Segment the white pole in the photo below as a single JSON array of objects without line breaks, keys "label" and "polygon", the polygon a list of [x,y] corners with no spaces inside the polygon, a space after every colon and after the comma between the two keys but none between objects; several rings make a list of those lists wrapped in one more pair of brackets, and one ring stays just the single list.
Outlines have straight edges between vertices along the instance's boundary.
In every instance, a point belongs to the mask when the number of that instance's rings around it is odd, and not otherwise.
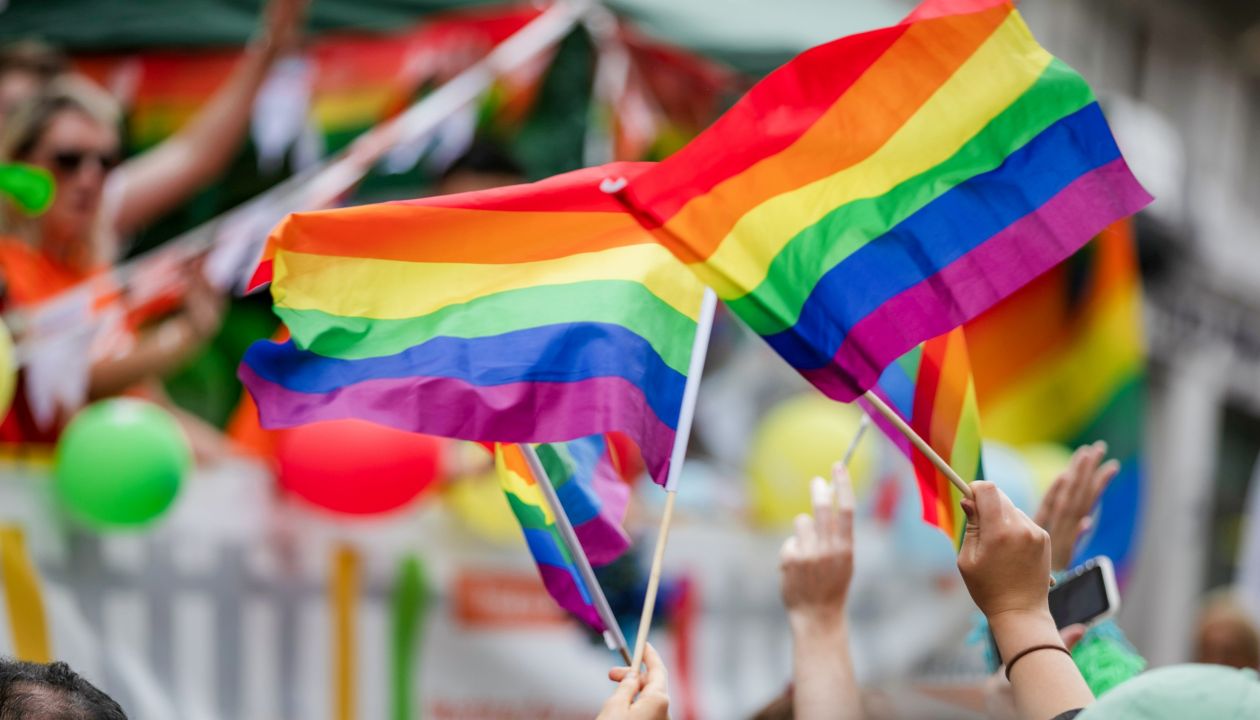
[{"label": "white pole", "polygon": [[654,611],[655,604],[676,496],[677,487],[688,445],[701,380],[713,323],[717,299],[712,289],[706,288],[704,293],[690,360],[665,487],[667,493],[665,506],[657,539],[635,647],[634,657],[630,667],[636,670],[641,666]]},{"label": "white pole", "polygon": [[562,539],[574,559],[583,582],[586,586],[594,607],[606,629],[605,633],[606,639],[611,635],[613,649],[617,649],[626,662],[630,662],[628,646],[600,584],[594,573],[588,557],[578,538],[569,518],[533,445],[521,442],[520,447],[533,476],[551,510]]},{"label": "white pole", "polygon": [[698,392],[705,362],[717,303],[716,295],[712,289],[706,288],[703,297],[695,334],[681,406],[674,444],[672,449],[665,487],[667,492],[675,492],[688,446],[698,396]]},{"label": "white pole", "polygon": [[847,449],[841,461],[843,466],[847,469],[863,437],[871,422],[869,415],[863,413],[858,428]]}]

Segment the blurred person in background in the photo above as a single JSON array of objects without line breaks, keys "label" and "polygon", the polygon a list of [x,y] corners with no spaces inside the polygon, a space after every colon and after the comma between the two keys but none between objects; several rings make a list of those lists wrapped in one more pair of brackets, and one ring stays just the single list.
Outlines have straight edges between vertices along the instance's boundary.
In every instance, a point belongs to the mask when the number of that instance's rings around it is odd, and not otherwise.
[{"label": "blurred person in background", "polygon": [[0,134],[3,130],[4,118],[15,108],[39,94],[42,88],[54,78],[68,70],[69,64],[64,54],[51,46],[37,40],[23,40],[0,47]]},{"label": "blurred person in background", "polygon": [[[184,128],[149,151],[121,163],[120,110],[107,92],[82,77],[64,74],[45,79],[59,68],[47,63],[43,74],[29,73],[44,85],[6,114],[0,133],[0,162],[24,162],[52,172],[58,190],[49,210],[38,218],[25,217],[12,206],[0,206],[0,310],[39,303],[107,269],[123,255],[122,239],[190,198],[225,169],[246,135],[253,99],[274,60],[297,46],[308,0],[272,0],[265,9],[265,31],[245,49],[244,56],[226,82]],[[93,361],[88,396],[98,399],[144,386],[143,394],[164,400],[156,380],[186,362],[219,328],[224,303],[195,267],[167,269],[183,295],[175,311],[155,322],[147,318],[128,317],[120,337]],[[65,417],[46,428],[35,422],[20,395],[0,431],[0,438],[11,443],[43,443],[55,440]],[[198,455],[204,459],[221,454],[225,446],[218,432],[187,414],[180,414]],[[23,87],[10,71],[8,81],[19,95]]]},{"label": "blurred person in background", "polygon": [[1230,592],[1221,590],[1209,594],[1201,609],[1195,633],[1195,662],[1220,665],[1241,669],[1260,670],[1260,635],[1252,618]]},{"label": "blurred person in background", "polygon": [[41,664],[0,659],[0,717],[4,720],[126,720],[126,714],[115,701],[76,673],[64,663]]}]

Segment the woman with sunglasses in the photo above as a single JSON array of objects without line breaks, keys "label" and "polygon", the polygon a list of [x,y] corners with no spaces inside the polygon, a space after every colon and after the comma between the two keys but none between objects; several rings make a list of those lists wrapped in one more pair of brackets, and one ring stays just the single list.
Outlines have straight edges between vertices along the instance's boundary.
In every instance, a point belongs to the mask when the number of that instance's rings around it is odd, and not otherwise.
[{"label": "woman with sunglasses", "polygon": [[[82,77],[63,75],[54,79],[8,114],[0,131],[0,162],[20,162],[42,167],[52,174],[58,187],[52,205],[38,219],[24,216],[12,206],[0,200],[0,309],[39,303],[110,267],[121,256],[121,240],[171,210],[213,180],[229,164],[247,131],[252,100],[274,60],[297,44],[307,0],[269,0],[264,34],[250,45],[228,81],[182,130],[152,149],[121,163],[120,113],[115,101],[102,89]],[[209,288],[196,268],[184,274],[188,284],[175,312],[156,323],[129,317],[121,341],[106,351],[96,348],[89,385],[92,398],[112,395],[147,384],[178,367],[218,330],[222,301]],[[54,439],[62,423],[35,423],[20,393],[13,410],[0,429],[0,441],[37,442]],[[194,441],[209,434],[194,428]]]}]

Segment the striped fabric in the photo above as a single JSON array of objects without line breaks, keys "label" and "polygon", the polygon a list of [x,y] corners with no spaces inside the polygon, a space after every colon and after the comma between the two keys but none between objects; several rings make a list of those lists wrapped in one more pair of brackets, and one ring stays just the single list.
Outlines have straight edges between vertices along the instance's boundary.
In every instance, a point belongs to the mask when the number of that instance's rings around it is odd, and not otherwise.
[{"label": "striped fabric", "polygon": [[1140,275],[1131,223],[1126,221],[1109,227],[1070,260],[1042,276],[965,327],[976,379],[978,400],[986,436],[1015,445],[1052,442],[1075,446],[1101,439],[1108,442],[1110,455],[1120,460],[1123,468],[1104,494],[1093,534],[1079,550],[1082,558],[1103,554],[1111,558],[1121,579],[1131,570],[1138,536],[1143,494],[1143,423],[1145,400],[1145,344],[1142,328]]},{"label": "striped fabric", "polygon": [[642,221],[742,318],[808,379],[833,399],[850,401],[875,384],[884,367],[922,342],[965,322],[1070,255],[1108,224],[1145,206],[1151,199],[1130,174],[1087,83],[1038,45],[1011,3],[992,0],[929,1],[901,25],[841,39],[805,52],[763,80],[704,134],[660,165],[630,180],[620,195]]},{"label": "striped fabric", "polygon": [[[607,565],[628,550],[630,542],[621,525],[629,495],[629,486],[619,477],[601,436],[594,436],[570,442],[538,445],[536,451],[587,556],[593,567]],[[598,632],[606,630],[593,605],[590,594],[556,525],[555,519],[518,445],[497,444],[495,450],[496,465],[502,486],[513,511],[521,525],[528,546],[547,589],[558,604]]]},{"label": "striped fabric", "polygon": [[[923,343],[887,367],[874,390],[893,409],[967,482],[978,479],[981,473],[980,453],[981,449],[980,418],[965,336],[961,327]],[[937,526],[960,546],[966,522],[959,503],[960,493],[926,456],[914,449],[900,432],[872,413],[877,423],[900,450],[911,460],[920,489],[925,522]]]},{"label": "striped fabric", "polygon": [[637,175],[646,165],[623,163],[561,175],[538,183],[445,197],[292,215],[274,232],[271,244],[274,308],[293,335],[290,343],[257,342],[246,354],[239,374],[255,398],[265,427],[284,427],[328,419],[354,417],[416,432],[486,442],[557,442],[619,430],[638,444],[652,477],[663,483],[675,434],[703,289],[694,277],[597,186],[606,173]]}]

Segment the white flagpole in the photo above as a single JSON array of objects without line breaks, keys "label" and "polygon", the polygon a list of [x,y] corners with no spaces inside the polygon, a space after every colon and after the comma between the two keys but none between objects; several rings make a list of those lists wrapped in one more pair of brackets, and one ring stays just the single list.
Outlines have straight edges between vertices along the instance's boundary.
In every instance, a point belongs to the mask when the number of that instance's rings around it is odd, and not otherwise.
[{"label": "white flagpole", "polygon": [[841,461],[842,465],[847,469],[861,441],[871,422],[869,415],[863,413],[858,428],[847,449]]},{"label": "white flagpole", "polygon": [[642,613],[637,635],[633,660],[630,667],[637,670],[642,664],[658,591],[664,554],[671,524],[678,483],[687,449],[716,307],[716,296],[712,289],[706,288],[697,325],[680,411],[674,444],[671,454],[665,487],[667,495],[657,539]]},{"label": "white flagpole", "polygon": [[588,557],[578,538],[569,518],[533,445],[521,442],[521,448],[527,464],[551,510],[561,536],[576,564],[580,575],[592,599],[592,604],[606,628],[605,637],[611,648],[618,650],[626,662],[630,662],[630,655],[626,641],[591,565]]}]

